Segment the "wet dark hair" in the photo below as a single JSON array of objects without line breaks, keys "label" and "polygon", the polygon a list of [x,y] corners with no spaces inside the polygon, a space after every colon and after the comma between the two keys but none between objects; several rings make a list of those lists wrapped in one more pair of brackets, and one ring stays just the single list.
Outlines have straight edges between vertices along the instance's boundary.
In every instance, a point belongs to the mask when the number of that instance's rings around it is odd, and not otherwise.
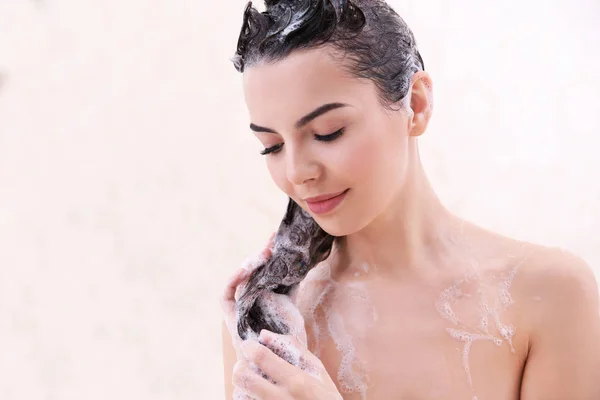
[{"label": "wet dark hair", "polygon": [[344,56],[344,65],[353,76],[370,80],[377,86],[382,102],[389,107],[407,96],[410,87],[412,75],[419,70],[424,70],[424,63],[417,47],[414,35],[402,18],[384,0],[265,0],[266,11],[260,12],[253,7],[250,1],[245,8],[242,27],[233,61],[235,68],[240,72],[261,62],[274,62],[282,59],[297,50],[317,48],[327,46]]},{"label": "wet dark hair", "polygon": [[[354,77],[371,80],[376,86],[382,105],[390,109],[403,108],[402,100],[407,98],[414,73],[425,68],[413,34],[401,17],[384,0],[265,0],[266,9],[263,13],[255,9],[250,1],[246,6],[236,52],[232,60],[236,69],[241,72],[254,65],[280,61],[295,51],[327,47],[333,50],[332,55],[341,57],[343,68]],[[284,322],[275,319],[263,300],[269,292],[288,294],[306,275],[314,266],[329,256],[335,238],[322,230],[313,218],[289,198],[288,210],[278,230],[271,259],[253,272],[236,305],[238,334],[245,340],[252,333],[258,335],[261,329],[268,329],[276,333],[287,334],[289,329]]]},{"label": "wet dark hair", "polygon": [[271,258],[264,264],[259,266],[253,271],[236,304],[237,328],[239,336],[244,339],[252,332],[257,336],[263,328],[281,334],[291,333],[285,321],[281,321],[270,307],[274,304],[269,298],[271,292],[284,295],[289,295],[292,289],[297,286],[312,268],[329,256],[335,238],[323,230],[310,215],[291,199],[289,199],[287,210],[274,239],[274,245]]}]

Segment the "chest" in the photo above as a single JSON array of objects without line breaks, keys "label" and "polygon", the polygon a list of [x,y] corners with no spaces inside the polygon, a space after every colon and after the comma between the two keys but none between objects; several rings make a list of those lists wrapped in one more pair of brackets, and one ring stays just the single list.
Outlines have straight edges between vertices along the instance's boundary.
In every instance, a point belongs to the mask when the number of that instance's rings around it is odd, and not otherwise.
[{"label": "chest", "polygon": [[[483,327],[481,322],[485,314],[476,300],[451,301],[449,307],[455,318],[449,318],[439,296],[427,292],[399,290],[392,285],[380,285],[375,288],[364,285],[338,285],[330,283],[316,286],[310,295],[297,300],[305,320],[310,350],[319,357],[346,400],[363,399],[375,400],[382,399],[424,399],[473,400],[518,399],[518,391],[523,362],[517,350],[513,353],[513,346],[520,346],[515,326],[509,323],[511,316],[507,313],[488,313],[488,327]],[[515,331],[510,344],[495,327],[495,320],[501,320],[504,326],[510,327]]]}]

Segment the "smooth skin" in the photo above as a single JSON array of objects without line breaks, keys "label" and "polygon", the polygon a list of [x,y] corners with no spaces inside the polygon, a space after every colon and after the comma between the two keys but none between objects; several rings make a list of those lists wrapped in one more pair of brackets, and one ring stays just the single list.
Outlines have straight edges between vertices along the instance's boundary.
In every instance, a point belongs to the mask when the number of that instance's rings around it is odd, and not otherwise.
[{"label": "smooth skin", "polygon": [[[579,258],[567,252],[507,238],[460,219],[442,205],[428,181],[419,156],[417,138],[425,133],[433,111],[432,79],[422,70],[413,76],[405,109],[392,110],[382,107],[374,83],[347,75],[342,59],[328,47],[295,52],[279,62],[251,66],[244,74],[244,92],[255,136],[270,153],[266,157],[267,168],[278,187],[312,215],[325,231],[341,237],[328,260],[315,269],[330,268],[333,292],[318,306],[316,324],[327,334],[326,315],[334,312],[344,320],[347,334],[357,340],[355,357],[368,365],[368,400],[408,399],[489,400],[600,400],[600,318],[598,285],[589,266]],[[338,375],[341,356],[331,335],[321,340],[318,359],[310,309],[326,282],[307,277],[295,301],[306,322],[308,346],[286,339],[300,350],[309,367],[286,365],[269,349],[271,337],[265,332],[263,343],[241,344],[234,330],[223,328],[223,349],[226,398],[231,399],[236,389],[239,396],[263,400],[300,399],[360,399],[360,393],[345,391]],[[473,341],[467,358],[471,383],[465,370],[464,343],[449,336],[447,328],[456,328],[437,311],[436,302],[443,291],[475,270],[480,279],[463,284],[462,297],[455,302],[455,311],[467,326],[476,327],[482,306],[475,300],[481,292],[493,300],[499,296],[497,278],[519,265],[510,288],[510,305],[498,313],[503,325],[515,327],[514,336],[498,347],[490,341]],[[350,189],[343,202],[330,213],[313,215],[304,198]],[[231,321],[236,289],[248,276],[242,271],[227,284],[222,301],[225,319]],[[350,289],[363,286],[365,296],[377,314],[377,322],[364,329],[370,315],[362,305],[350,301]],[[300,127],[297,122],[317,108],[330,103],[346,104],[322,114]],[[254,363],[263,371],[270,371],[275,379],[266,380],[250,366]],[[501,338],[501,332],[490,322],[490,333]]]}]

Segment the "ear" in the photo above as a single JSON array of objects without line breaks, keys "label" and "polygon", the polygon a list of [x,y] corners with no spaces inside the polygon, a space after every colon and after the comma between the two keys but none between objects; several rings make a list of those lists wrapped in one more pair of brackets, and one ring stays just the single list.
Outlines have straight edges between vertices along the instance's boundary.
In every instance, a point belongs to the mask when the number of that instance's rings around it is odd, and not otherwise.
[{"label": "ear", "polygon": [[408,132],[410,136],[416,137],[421,135],[425,132],[432,114],[433,104],[432,81],[428,73],[423,71],[419,71],[413,75],[411,87],[410,109],[412,110],[412,115],[409,121]]}]

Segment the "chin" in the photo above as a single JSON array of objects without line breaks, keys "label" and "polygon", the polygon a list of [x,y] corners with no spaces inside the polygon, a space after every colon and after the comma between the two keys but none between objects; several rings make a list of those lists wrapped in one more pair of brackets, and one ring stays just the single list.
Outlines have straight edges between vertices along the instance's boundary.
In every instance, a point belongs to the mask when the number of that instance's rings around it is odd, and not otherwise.
[{"label": "chin", "polygon": [[333,236],[338,237],[348,236],[355,233],[361,229],[361,225],[359,227],[357,218],[349,213],[345,216],[344,213],[337,214],[323,217],[313,215],[313,218],[324,231]]}]

